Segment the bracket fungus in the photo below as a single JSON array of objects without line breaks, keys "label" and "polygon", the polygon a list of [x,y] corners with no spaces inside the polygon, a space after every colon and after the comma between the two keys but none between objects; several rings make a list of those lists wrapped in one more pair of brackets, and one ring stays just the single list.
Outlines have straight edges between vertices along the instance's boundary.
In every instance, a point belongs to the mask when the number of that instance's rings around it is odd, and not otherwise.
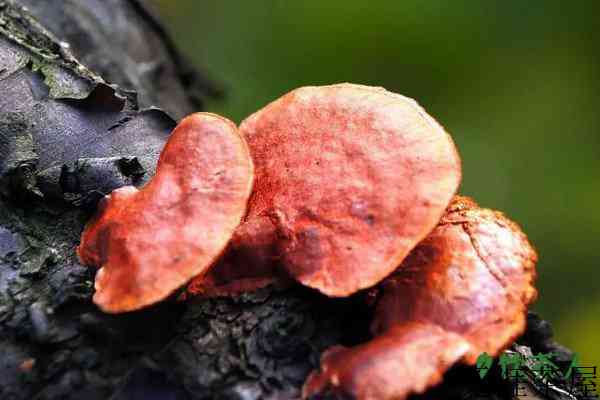
[{"label": "bracket fungus", "polygon": [[313,371],[304,386],[304,397],[327,390],[349,394],[358,399],[404,399],[412,393],[422,393],[428,387],[441,381],[444,372],[457,361],[475,365],[477,357],[484,352],[496,356],[525,330],[527,306],[535,299],[537,293],[534,287],[536,254],[519,227],[499,212],[480,208],[470,199],[457,196],[448,208],[447,212],[430,235],[414,249],[397,270],[381,284],[382,293],[375,310],[375,317],[371,327],[374,339],[367,343],[353,348],[335,347],[326,351],[322,358],[320,371]]},{"label": "bracket fungus", "polygon": [[[264,228],[268,232],[262,237],[271,238],[272,257],[259,257],[266,261],[279,264],[295,279],[330,296],[346,296],[377,283],[393,271],[404,258],[436,225],[456,191],[461,177],[460,160],[450,135],[413,100],[383,89],[353,84],[339,84],[328,86],[299,88],[274,101],[242,122],[239,129],[248,142],[255,167],[255,186],[245,223]],[[249,247],[254,238],[243,233],[257,234],[256,229],[241,229],[237,247]],[[251,267],[268,273],[276,269],[264,265]],[[219,275],[220,265],[213,272]]]},{"label": "bracket fungus", "polygon": [[245,213],[253,182],[253,166],[246,143],[232,122],[215,114],[197,113],[183,119],[173,131],[159,158],[155,175],[149,183],[139,190],[132,186],[123,187],[114,191],[102,200],[96,215],[85,227],[77,253],[82,263],[100,267],[96,276],[94,302],[105,312],[117,313],[135,310],[162,300],[193,277],[204,273],[221,254]]},{"label": "bracket fungus", "polygon": [[373,286],[378,299],[371,327],[373,340],[352,348],[335,346],[323,353],[320,369],[310,374],[302,390],[305,398],[321,393],[347,394],[358,399],[402,400],[441,381],[445,372],[456,363],[474,364],[481,353],[497,355],[524,331],[527,306],[537,297],[534,283],[537,255],[518,226],[499,212],[481,208],[467,197],[455,196],[461,177],[460,159],[449,134],[413,100],[378,88],[349,84],[301,88],[290,92],[243,121],[238,131],[233,123],[216,115],[199,113],[184,119],[175,129],[159,159],[156,175],[142,190],[126,186],[105,197],[95,218],[87,224],[77,253],[84,263],[99,266],[94,301],[106,312],[129,312],[161,300],[194,277],[183,295],[227,296],[272,284],[287,284],[292,278],[327,295],[342,297]]}]

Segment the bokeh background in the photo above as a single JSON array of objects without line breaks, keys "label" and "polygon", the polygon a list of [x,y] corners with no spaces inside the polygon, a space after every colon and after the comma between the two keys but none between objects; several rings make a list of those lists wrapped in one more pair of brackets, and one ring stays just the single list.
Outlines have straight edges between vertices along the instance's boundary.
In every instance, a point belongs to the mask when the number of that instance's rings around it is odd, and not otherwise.
[{"label": "bokeh background", "polygon": [[238,121],[277,97],[298,86],[327,84],[345,81],[380,86],[417,99],[453,135],[462,156],[464,176],[461,192],[474,197],[484,206],[503,210],[523,227],[539,251],[539,300],[534,308],[553,323],[558,340],[579,352],[581,360],[592,366],[600,363],[600,215],[600,1],[524,0],[302,0],[298,1],[278,0],[155,0],[175,41],[191,59],[227,89],[226,99],[208,102],[207,109]]}]

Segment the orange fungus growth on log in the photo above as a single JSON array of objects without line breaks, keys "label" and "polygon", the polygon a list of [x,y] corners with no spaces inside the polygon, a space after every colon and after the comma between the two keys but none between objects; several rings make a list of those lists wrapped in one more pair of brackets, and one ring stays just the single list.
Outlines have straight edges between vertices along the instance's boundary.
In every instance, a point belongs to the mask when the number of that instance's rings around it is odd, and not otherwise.
[{"label": "orange fungus growth on log", "polygon": [[470,344],[460,336],[446,331],[437,326],[425,323],[412,322],[393,327],[383,335],[375,338],[369,342],[352,348],[338,346],[328,349],[321,357],[321,371],[310,375],[303,388],[303,397],[307,398],[326,389],[334,393],[351,394],[356,400],[397,400],[404,399],[409,392],[419,393],[442,380],[443,372],[463,357],[470,349]]},{"label": "orange fungus growth on log", "polygon": [[226,119],[213,114],[197,113],[183,119],[173,132],[161,153],[153,179],[140,190],[133,187],[124,187],[116,190],[102,200],[97,213],[84,230],[77,253],[83,263],[100,267],[96,276],[94,302],[104,311],[114,313],[135,310],[162,300],[193,277],[204,273],[222,252],[245,213],[253,182],[253,166],[247,146],[234,124]]},{"label": "orange fungus growth on log", "polygon": [[[435,227],[459,185],[461,175],[460,160],[450,135],[413,100],[378,88],[349,84],[300,88],[287,94],[246,119],[239,128],[248,142],[255,166],[256,182],[245,224],[253,224],[256,219],[268,220],[275,228],[273,255],[289,274],[303,284],[317,289],[330,296],[346,296],[377,283],[393,271],[409,252]],[[241,237],[240,242],[252,241]]]},{"label": "orange fungus growth on log", "polygon": [[[480,208],[470,199],[457,196],[440,222],[430,235],[415,248],[394,273],[381,284],[382,294],[376,308],[372,331],[375,337],[371,342],[354,348],[337,350],[335,357],[323,357],[320,371],[313,372],[304,388],[306,396],[326,390],[331,390],[355,395],[359,399],[403,399],[412,393],[421,393],[428,387],[440,381],[443,373],[456,361],[460,360],[468,364],[475,364],[477,358],[483,351],[494,357],[513,342],[525,329],[527,306],[537,297],[534,289],[536,254],[519,227],[499,212]],[[377,393],[382,389],[385,396],[368,397],[367,393]],[[405,374],[408,379],[397,379]],[[427,345],[434,342],[444,345]],[[371,358],[370,354],[382,354]]]},{"label": "orange fungus growth on log", "polygon": [[410,255],[396,273],[382,283],[383,294],[377,308],[372,328],[374,334],[382,333],[391,327],[412,320],[425,320],[465,337],[475,346],[469,360],[474,361],[480,353],[497,354],[524,330],[527,306],[536,298],[536,290],[534,286],[536,253],[519,227],[499,212],[480,208],[470,199],[458,196],[452,203],[438,226]]}]

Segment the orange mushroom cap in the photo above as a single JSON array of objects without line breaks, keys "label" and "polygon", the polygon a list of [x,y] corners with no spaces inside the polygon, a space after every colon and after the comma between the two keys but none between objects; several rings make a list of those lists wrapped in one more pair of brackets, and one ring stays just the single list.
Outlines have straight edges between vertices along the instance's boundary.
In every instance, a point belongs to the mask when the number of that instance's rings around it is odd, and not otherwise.
[{"label": "orange mushroom cap", "polygon": [[94,301],[103,311],[114,313],[135,310],[162,300],[193,277],[205,272],[222,252],[245,213],[253,182],[253,166],[246,143],[232,122],[215,114],[197,113],[183,119],[172,133],[160,156],[154,178],[140,190],[130,186],[117,189],[103,199],[95,216],[85,227],[77,253],[82,263],[100,267],[96,276]]},{"label": "orange mushroom cap", "polygon": [[[313,372],[304,388],[306,396],[328,389],[354,394],[359,399],[403,399],[411,393],[421,393],[428,387],[440,381],[444,372],[458,359],[468,364],[475,364],[477,358],[483,351],[494,357],[512,343],[525,329],[527,307],[535,298],[537,293],[534,287],[536,254],[519,227],[499,212],[479,208],[472,200],[457,196],[435,230],[411,252],[397,271],[382,283],[383,293],[377,305],[372,328],[375,339],[364,345],[337,351],[335,357],[324,356],[320,371]],[[380,385],[386,385],[384,397],[370,397],[363,394],[378,390]],[[441,346],[422,345],[434,339],[445,344]],[[357,360],[365,360],[373,354],[382,354],[361,365]],[[397,379],[411,374],[415,374],[415,379]],[[372,379],[359,378],[360,374]]]},{"label": "orange mushroom cap", "polygon": [[439,327],[431,324],[415,322],[405,324],[396,326],[385,333],[364,344],[351,348],[336,346],[325,351],[321,359],[321,369],[319,373],[313,372],[306,381],[303,390],[303,399],[328,389],[334,393],[351,394],[355,400],[402,400],[411,392],[422,393],[426,388],[441,382],[444,371],[463,358],[471,349],[471,345],[460,336],[446,331]]},{"label": "orange mushroom cap", "polygon": [[[255,166],[256,182],[245,224],[254,224],[256,219],[268,220],[275,228],[273,257],[297,280],[330,296],[346,296],[377,283],[394,270],[412,248],[434,228],[458,187],[461,176],[460,160],[451,138],[415,101],[379,88],[349,84],[299,88],[287,94],[246,119],[239,128],[248,142]],[[250,243],[252,239],[242,237],[238,241]]]}]

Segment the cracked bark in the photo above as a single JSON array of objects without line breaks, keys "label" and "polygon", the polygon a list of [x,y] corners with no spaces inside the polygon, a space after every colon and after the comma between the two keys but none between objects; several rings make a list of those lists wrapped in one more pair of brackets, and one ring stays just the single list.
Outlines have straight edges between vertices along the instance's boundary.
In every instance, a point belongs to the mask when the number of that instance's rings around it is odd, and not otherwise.
[{"label": "cracked bark", "polygon": [[[16,2],[0,0],[0,355],[0,399],[232,399],[295,398],[309,370],[316,367],[322,350],[334,344],[352,345],[367,339],[369,308],[362,294],[345,300],[330,300],[303,288],[267,289],[237,297],[180,303],[172,300],[141,312],[115,316],[102,314],[91,303],[93,271],[79,264],[73,252],[84,224],[100,196],[124,184],[142,185],[152,174],[158,154],[176,119],[201,108],[201,98],[221,93],[205,76],[193,71],[178,53],[155,16],[141,0],[23,0]],[[505,398],[506,383],[483,387],[470,370],[458,367],[449,373],[445,384],[425,396],[462,399],[481,389],[491,398]],[[546,326],[536,320],[525,337],[533,349],[556,349]],[[570,352],[560,348],[566,360]],[[27,6],[31,15],[19,7]]]}]

